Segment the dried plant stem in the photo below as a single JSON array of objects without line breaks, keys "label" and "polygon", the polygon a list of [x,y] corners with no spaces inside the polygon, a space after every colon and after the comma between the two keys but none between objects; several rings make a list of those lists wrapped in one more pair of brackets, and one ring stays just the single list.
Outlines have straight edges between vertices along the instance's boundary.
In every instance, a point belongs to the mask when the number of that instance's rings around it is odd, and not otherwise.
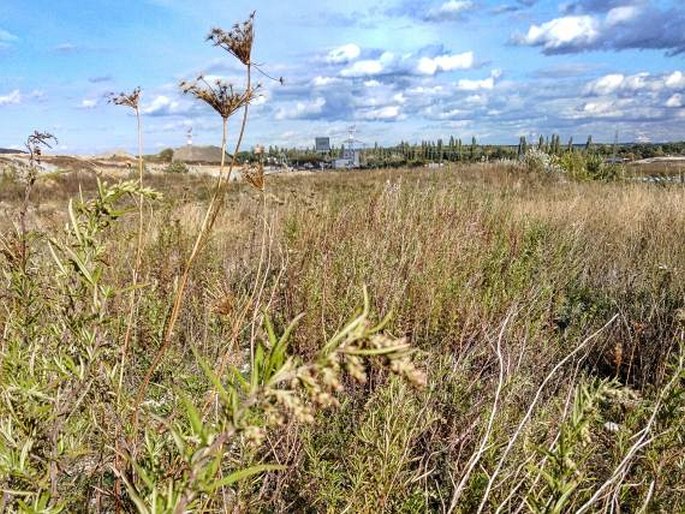
[{"label": "dried plant stem", "polygon": [[685,366],[685,353],[681,350],[677,369],[668,383],[661,391],[656,401],[650,417],[643,429],[638,432],[632,437],[635,441],[616,468],[610,477],[600,486],[590,499],[575,512],[581,514],[591,508],[595,502],[602,498],[609,488],[616,483],[622,484],[630,463],[642,449],[646,447],[659,436],[664,434],[651,435],[657,415],[666,396],[674,386],[678,384],[682,377]]},{"label": "dried plant stem", "polygon": [[[144,220],[143,216],[144,202],[142,195],[138,196],[138,227],[136,255],[132,279],[132,289],[130,298],[129,313],[121,354],[117,401],[119,404],[126,364],[126,358],[129,346],[135,318],[137,292],[137,288],[142,262],[142,258],[144,227]],[[142,188],[143,184],[143,174],[144,170],[143,155],[142,125],[139,106],[134,107],[137,122],[138,156],[139,186]]]},{"label": "dried plant stem", "polygon": [[524,428],[532,416],[534,410],[547,384],[556,373],[562,367],[585,347],[591,341],[601,333],[616,320],[619,314],[616,314],[603,326],[584,340],[571,352],[556,364],[543,380],[536,392],[524,416],[521,420],[515,432],[511,437],[505,449],[501,455],[497,465],[490,477],[485,491],[482,498],[477,512],[480,514],[484,509],[495,482],[503,466],[506,459]]},{"label": "dried plant stem", "polygon": [[[117,393],[117,406],[120,407],[127,356],[136,316],[137,305],[139,276],[142,265],[143,238],[144,232],[144,220],[143,216],[144,204],[143,195],[138,196],[138,225],[136,255],[132,277],[132,288],[130,296],[129,310],[125,335],[121,351],[119,378]],[[137,128],[139,187],[143,188],[143,172],[144,172],[142,126],[140,111],[137,101],[134,106]],[[120,513],[123,507],[120,500],[122,488],[121,480],[117,477],[114,484],[116,503],[116,512]],[[120,440],[120,426],[115,427],[116,466],[121,467],[121,454],[119,450]]]},{"label": "dried plant stem", "polygon": [[[192,250],[186,262],[174,299],[172,310],[166,327],[163,342],[149,367],[139,388],[135,403],[133,423],[134,433],[137,429],[138,423],[139,408],[147,391],[152,376],[171,343],[177,321],[180,314],[189,275],[196,258],[211,231],[223,203],[223,197],[237,161],[237,155],[243,140],[249,109],[249,103],[245,103],[240,130],[225,181],[223,179],[227,141],[227,124],[228,118],[223,117],[221,150],[222,156],[219,176],[213,197],[208,208],[197,236]],[[247,92],[251,86],[251,67],[248,63],[247,67]]]},{"label": "dried plant stem", "polygon": [[501,344],[503,338],[508,324],[514,312],[510,312],[505,319],[503,323],[497,339],[495,351],[499,365],[499,371],[498,382],[491,412],[486,429],[478,449],[470,458],[467,468],[453,493],[449,508],[447,512],[450,513],[456,509],[459,499],[470,477],[473,470],[476,466],[485,452],[493,427],[495,418],[497,414],[500,396],[505,380],[505,373],[504,358],[502,353]]}]

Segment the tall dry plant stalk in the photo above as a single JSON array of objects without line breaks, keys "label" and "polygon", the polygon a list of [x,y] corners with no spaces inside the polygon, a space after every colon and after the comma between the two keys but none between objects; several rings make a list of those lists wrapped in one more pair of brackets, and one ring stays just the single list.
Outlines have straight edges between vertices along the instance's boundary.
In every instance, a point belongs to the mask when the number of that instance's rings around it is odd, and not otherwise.
[{"label": "tall dry plant stalk", "polygon": [[[124,341],[121,351],[121,356],[118,387],[118,403],[122,388],[127,354],[134,325],[138,282],[142,263],[142,256],[144,229],[144,200],[142,194],[138,198],[138,223],[136,255],[132,277],[132,284],[128,317]],[[141,88],[137,87],[130,93],[109,94],[109,102],[119,106],[127,107],[133,110],[136,118],[137,128],[139,187],[143,188],[143,176],[144,172],[143,151],[142,126],[140,107]]]},{"label": "tall dry plant stalk", "polygon": [[[180,86],[183,92],[189,94],[206,103],[221,116],[222,122],[221,162],[219,175],[212,198],[208,207],[189,257],[186,261],[176,292],[171,313],[167,322],[162,343],[146,373],[137,393],[134,411],[134,434],[138,424],[138,411],[148,388],[152,376],[171,343],[175,327],[179,317],[190,272],[197,257],[214,225],[222,204],[225,191],[236,163],[236,158],[242,143],[248,118],[249,106],[254,97],[259,86],[253,88],[251,74],[252,67],[251,56],[254,38],[254,20],[254,11],[244,23],[234,25],[231,31],[227,32],[219,28],[213,28],[206,39],[224,49],[239,60],[245,67],[246,85],[244,91],[238,93],[231,84],[218,80],[212,86],[202,76],[191,82],[181,82]],[[243,113],[237,140],[225,180],[224,179],[228,119],[242,108]]]},{"label": "tall dry plant stalk", "polygon": [[19,213],[19,261],[22,272],[26,273],[26,267],[28,260],[28,231],[26,223],[31,192],[37,179],[38,167],[41,163],[42,151],[43,148],[51,148],[59,142],[54,135],[48,132],[33,131],[35,132],[28,136],[24,145],[29,153],[29,165],[27,169],[25,178],[23,199]]},{"label": "tall dry plant stalk", "polygon": [[[123,344],[121,350],[117,395],[117,406],[121,407],[121,397],[127,356],[136,316],[139,278],[142,265],[142,259],[144,228],[144,200],[143,195],[138,195],[138,225],[136,254],[132,277],[128,316]],[[109,94],[109,102],[119,106],[127,107],[133,110],[136,120],[138,151],[138,185],[142,190],[144,169],[143,156],[143,150],[142,127],[140,107],[141,88],[137,87],[130,93]],[[122,486],[121,480],[117,478],[114,486],[116,499],[116,513],[121,512],[122,506],[120,500]],[[120,436],[119,427],[117,424],[115,441],[116,449],[116,467],[121,466],[121,452],[119,446]]]}]

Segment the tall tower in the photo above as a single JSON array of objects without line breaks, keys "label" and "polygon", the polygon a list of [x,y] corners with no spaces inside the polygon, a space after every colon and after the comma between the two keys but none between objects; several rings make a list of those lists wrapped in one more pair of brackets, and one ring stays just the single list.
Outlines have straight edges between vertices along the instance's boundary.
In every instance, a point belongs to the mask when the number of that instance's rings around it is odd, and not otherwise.
[{"label": "tall tower", "polygon": [[192,146],[192,127],[188,127],[190,128],[187,131],[187,146]]}]

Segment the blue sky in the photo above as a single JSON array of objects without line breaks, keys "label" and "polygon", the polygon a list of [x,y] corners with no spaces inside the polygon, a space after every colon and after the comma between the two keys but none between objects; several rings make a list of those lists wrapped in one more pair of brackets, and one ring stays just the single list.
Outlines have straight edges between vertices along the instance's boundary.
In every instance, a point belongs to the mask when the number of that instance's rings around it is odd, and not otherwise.
[{"label": "blue sky", "polygon": [[265,1],[221,0],[86,0],[1,0],[0,5],[0,147],[18,146],[33,129],[52,131],[60,140],[59,152],[96,153],[118,148],[135,149],[135,121],[125,109],[107,104],[105,94],[141,87],[145,152],[184,145],[188,127],[192,127],[196,144],[219,143],[220,119],[206,107],[179,93],[178,82],[202,74],[243,84],[240,69],[227,53],[204,42],[211,26],[228,28],[257,10],[254,60],[272,75],[284,77],[284,85],[262,79],[262,95],[252,107],[245,145],[311,146],[315,136],[330,136],[336,144],[343,141],[351,124],[357,127],[357,138],[369,145],[455,136],[469,141],[475,135],[480,142],[516,144],[521,134],[531,138],[554,133],[583,142],[590,133],[596,141],[612,141],[617,130],[622,141],[669,141],[685,139],[685,7],[682,0],[397,0],[362,1],[298,0]]}]

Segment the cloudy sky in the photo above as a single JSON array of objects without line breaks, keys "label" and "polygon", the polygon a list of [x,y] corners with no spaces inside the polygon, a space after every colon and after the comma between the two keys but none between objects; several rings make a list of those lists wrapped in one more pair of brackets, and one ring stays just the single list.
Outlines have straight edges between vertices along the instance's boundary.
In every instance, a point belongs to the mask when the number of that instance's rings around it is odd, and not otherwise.
[{"label": "cloudy sky", "polygon": [[668,141],[685,139],[685,4],[678,0],[349,0],[201,0],[1,0],[0,5],[0,147],[18,146],[33,129],[48,130],[58,136],[62,152],[95,153],[117,148],[135,149],[135,122],[125,109],[106,104],[106,94],[141,87],[146,152],[184,145],[188,128],[192,126],[196,143],[218,143],[220,120],[206,107],[179,93],[178,82],[203,74],[243,84],[240,69],[227,53],[204,42],[212,26],[227,28],[257,10],[254,58],[271,75],[284,78],[283,86],[261,76],[261,95],[252,109],[246,144],[312,145],[315,136],[329,136],[338,144],[347,137],[348,126],[357,127],[357,138],[369,145],[449,137],[476,138],[481,142],[515,144],[521,135],[534,138],[554,132],[583,142],[590,133],[596,141],[612,141],[617,130],[622,141]]}]

